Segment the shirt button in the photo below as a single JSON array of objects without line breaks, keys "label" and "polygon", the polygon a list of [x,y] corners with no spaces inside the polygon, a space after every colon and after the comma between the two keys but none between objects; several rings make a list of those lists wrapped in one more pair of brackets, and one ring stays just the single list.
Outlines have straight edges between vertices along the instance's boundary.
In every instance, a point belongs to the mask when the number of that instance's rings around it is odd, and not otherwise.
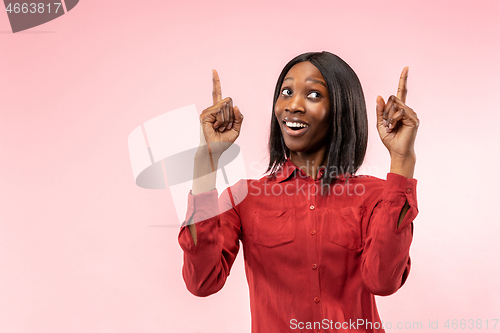
[{"label": "shirt button", "polygon": [[316,233],[316,231],[315,230],[311,230],[310,234],[311,232],[311,235],[315,235]]},{"label": "shirt button", "polygon": [[317,265],[315,264],[313,264],[312,267],[313,270],[316,270],[317,269]]},{"label": "shirt button", "polygon": [[319,297],[315,297],[314,300],[314,302],[319,303],[320,301]]},{"label": "shirt button", "polygon": [[310,206],[310,210],[314,210],[315,207],[312,205]]},{"label": "shirt button", "polygon": [[407,194],[411,193],[411,189],[409,188],[407,188],[406,191]]}]

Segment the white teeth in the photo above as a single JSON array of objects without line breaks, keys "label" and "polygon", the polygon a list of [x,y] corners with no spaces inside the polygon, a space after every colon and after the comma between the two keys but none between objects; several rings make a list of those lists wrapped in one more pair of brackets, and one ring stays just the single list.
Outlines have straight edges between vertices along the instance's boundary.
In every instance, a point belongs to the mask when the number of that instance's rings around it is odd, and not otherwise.
[{"label": "white teeth", "polygon": [[286,122],[286,125],[289,127],[307,127],[308,125],[306,124],[294,122]]}]

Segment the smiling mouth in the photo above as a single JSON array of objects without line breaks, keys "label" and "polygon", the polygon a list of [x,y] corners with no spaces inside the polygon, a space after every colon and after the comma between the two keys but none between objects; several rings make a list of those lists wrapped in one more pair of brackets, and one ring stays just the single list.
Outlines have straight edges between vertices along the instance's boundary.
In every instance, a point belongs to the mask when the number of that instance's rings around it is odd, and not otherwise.
[{"label": "smiling mouth", "polygon": [[305,128],[309,126],[308,124],[296,122],[284,122],[286,126],[294,131],[297,131],[303,128]]},{"label": "smiling mouth", "polygon": [[285,133],[290,137],[299,137],[306,133],[307,132],[309,128],[309,124],[304,123],[300,122],[283,121],[284,127],[284,133]]}]

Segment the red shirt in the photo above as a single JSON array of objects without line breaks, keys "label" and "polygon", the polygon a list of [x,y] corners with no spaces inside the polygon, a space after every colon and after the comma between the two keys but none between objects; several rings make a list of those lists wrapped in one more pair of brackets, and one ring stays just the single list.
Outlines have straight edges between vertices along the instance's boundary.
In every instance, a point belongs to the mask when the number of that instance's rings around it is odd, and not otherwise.
[{"label": "red shirt", "polygon": [[[189,291],[198,296],[207,296],[220,290],[224,285],[242,241],[246,272],[249,288],[253,332],[384,332],[376,307],[374,295],[389,295],[395,292],[404,284],[410,269],[409,251],[413,232],[413,219],[417,216],[416,181],[397,174],[389,173],[386,180],[365,176],[338,177],[325,196],[320,193],[320,180],[324,170],[320,170],[315,181],[288,160],[274,178],[265,176],[259,180],[242,180],[223,192],[219,200],[217,190],[195,195],[189,194],[186,221],[196,221],[197,243],[196,247],[185,221],[179,233],[179,243],[184,251],[183,277]],[[397,227],[400,213],[407,200],[410,207],[401,224]]]}]

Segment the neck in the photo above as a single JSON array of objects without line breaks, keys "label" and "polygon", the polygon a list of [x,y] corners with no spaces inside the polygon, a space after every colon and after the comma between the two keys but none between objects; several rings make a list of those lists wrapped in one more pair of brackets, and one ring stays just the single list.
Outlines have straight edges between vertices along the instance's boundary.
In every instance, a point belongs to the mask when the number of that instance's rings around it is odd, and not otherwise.
[{"label": "neck", "polygon": [[327,163],[324,161],[325,155],[325,149],[324,147],[319,150],[315,152],[290,152],[290,160],[298,167],[303,171],[307,173],[311,178],[315,179],[317,178],[318,170]]}]

